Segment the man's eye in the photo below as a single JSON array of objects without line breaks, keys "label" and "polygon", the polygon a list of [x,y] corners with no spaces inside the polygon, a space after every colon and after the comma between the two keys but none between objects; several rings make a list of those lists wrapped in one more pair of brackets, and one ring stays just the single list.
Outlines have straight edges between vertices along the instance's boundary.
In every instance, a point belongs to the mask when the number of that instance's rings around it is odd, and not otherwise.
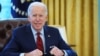
[{"label": "man's eye", "polygon": [[32,15],[35,17],[37,15]]},{"label": "man's eye", "polygon": [[41,18],[43,15],[40,15]]}]

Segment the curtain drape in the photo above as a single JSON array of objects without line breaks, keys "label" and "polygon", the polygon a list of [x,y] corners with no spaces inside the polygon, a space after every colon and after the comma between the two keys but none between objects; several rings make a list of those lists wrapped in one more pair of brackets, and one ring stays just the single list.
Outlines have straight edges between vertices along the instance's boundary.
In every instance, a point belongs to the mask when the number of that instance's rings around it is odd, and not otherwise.
[{"label": "curtain drape", "polygon": [[98,0],[42,0],[42,2],[46,4],[48,9],[48,24],[51,25],[58,25],[65,26],[67,31],[65,32],[67,32],[67,36],[68,42],[70,45],[74,45],[76,46],[72,47],[78,54],[78,56],[98,56]]}]

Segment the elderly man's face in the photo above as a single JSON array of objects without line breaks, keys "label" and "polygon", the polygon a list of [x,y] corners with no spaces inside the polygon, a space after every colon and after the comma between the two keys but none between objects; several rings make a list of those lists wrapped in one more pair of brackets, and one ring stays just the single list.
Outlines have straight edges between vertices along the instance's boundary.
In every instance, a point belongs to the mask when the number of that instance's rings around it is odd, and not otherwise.
[{"label": "elderly man's face", "polygon": [[31,9],[31,12],[29,18],[28,16],[29,20],[28,18],[29,21],[32,25],[35,30],[40,31],[45,24],[45,23],[47,20],[47,16],[44,8],[40,6],[33,6],[35,7]]}]

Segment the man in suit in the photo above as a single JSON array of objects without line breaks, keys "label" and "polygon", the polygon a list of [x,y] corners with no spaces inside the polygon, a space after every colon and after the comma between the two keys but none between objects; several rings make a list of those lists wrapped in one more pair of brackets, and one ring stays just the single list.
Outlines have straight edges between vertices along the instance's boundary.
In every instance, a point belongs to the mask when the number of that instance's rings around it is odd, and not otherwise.
[{"label": "man in suit", "polygon": [[[58,30],[58,29],[50,27],[46,25],[45,24],[47,20],[47,9],[46,5],[40,2],[34,2],[30,4],[28,8],[28,20],[30,23],[30,24],[17,28],[13,31],[12,38],[8,45],[5,48],[3,52],[3,56],[77,56],[77,54],[70,48],[68,44],[65,43],[60,35],[59,31]],[[39,36],[42,39],[40,40],[38,41],[41,41],[42,42],[38,42],[37,38],[38,39]]]}]

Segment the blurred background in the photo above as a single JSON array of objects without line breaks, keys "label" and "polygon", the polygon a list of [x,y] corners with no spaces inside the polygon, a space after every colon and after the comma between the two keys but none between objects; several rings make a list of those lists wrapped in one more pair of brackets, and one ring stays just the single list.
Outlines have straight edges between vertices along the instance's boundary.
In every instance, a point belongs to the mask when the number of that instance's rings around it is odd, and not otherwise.
[{"label": "blurred background", "polygon": [[[42,2],[46,4],[48,9],[48,20],[47,24],[50,25],[58,25],[65,26],[67,34],[66,33],[67,37],[66,36],[68,43],[78,54],[78,56],[100,56],[100,54],[97,52],[100,52],[100,43],[99,45],[100,41],[100,24],[99,26],[100,22],[100,0],[0,0],[0,31],[2,28],[7,29],[2,31],[1,31],[0,35],[1,35],[1,39],[0,41],[1,43],[5,44],[9,38],[4,38],[6,37],[5,34],[3,34],[1,33],[5,31],[7,32],[5,32],[8,37],[9,37],[9,33],[11,36],[11,32],[10,32],[13,28],[21,26],[28,23],[26,19],[27,19],[27,8],[30,3],[34,1],[38,1]],[[3,45],[1,44],[0,46],[3,47]],[[2,35],[5,35],[3,36]]]}]

